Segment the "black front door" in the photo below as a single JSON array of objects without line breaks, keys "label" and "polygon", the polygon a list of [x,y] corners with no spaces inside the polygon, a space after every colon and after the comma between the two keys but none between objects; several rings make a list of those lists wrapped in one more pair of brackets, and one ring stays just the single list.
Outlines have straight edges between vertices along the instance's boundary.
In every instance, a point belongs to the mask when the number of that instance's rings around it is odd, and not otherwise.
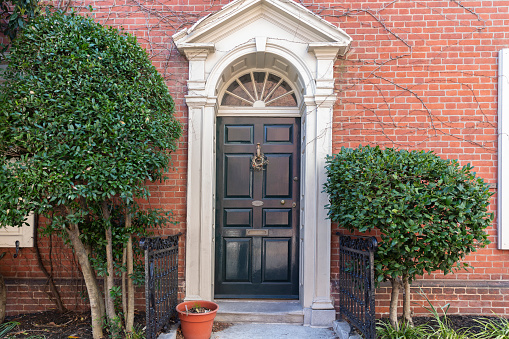
[{"label": "black front door", "polygon": [[217,181],[215,246],[216,250],[215,265],[215,298],[298,298],[298,266],[299,200],[299,134],[300,118],[265,118],[225,117],[217,119]]}]

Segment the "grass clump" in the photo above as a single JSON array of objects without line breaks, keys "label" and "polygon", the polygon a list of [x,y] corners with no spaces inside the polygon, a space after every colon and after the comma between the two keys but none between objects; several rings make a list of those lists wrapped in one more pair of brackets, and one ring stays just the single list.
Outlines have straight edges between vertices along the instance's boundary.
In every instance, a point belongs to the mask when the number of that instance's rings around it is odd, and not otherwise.
[{"label": "grass clump", "polygon": [[487,319],[476,320],[479,325],[481,329],[473,338],[482,339],[486,338],[495,339],[505,339],[509,338],[509,320],[505,318],[501,317],[497,317],[496,319]]},{"label": "grass clump", "polygon": [[131,332],[125,332],[125,338],[128,339],[145,339],[146,337],[145,331],[145,327],[141,326],[137,326],[135,325],[132,330]]},{"label": "grass clump", "polygon": [[383,321],[379,321],[376,328],[377,336],[378,339],[417,339],[424,338],[428,337],[429,331],[429,326],[426,324],[416,326],[412,326],[405,322],[401,322],[398,324],[398,328],[393,327],[389,322]]},{"label": "grass clump", "polygon": [[465,339],[472,338],[472,333],[470,333],[470,329],[464,329],[456,330],[452,327],[450,322],[447,317],[447,313],[450,306],[450,304],[447,304],[441,307],[443,313],[442,317],[436,308],[432,304],[428,298],[421,292],[420,294],[426,299],[428,306],[424,306],[425,309],[432,314],[436,326],[430,326],[430,332],[426,338],[441,339]]},{"label": "grass clump", "polygon": [[20,323],[17,322],[8,322],[0,324],[0,338],[6,338],[8,333]]}]

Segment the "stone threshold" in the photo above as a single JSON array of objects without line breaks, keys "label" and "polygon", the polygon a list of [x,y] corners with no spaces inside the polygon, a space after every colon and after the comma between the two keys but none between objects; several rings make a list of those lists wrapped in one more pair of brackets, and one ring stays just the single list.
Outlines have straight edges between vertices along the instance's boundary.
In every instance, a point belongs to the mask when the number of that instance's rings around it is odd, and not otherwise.
[{"label": "stone threshold", "polygon": [[215,301],[219,306],[218,312],[215,320],[223,322],[244,323],[273,323],[296,324],[303,325],[304,321],[304,311],[299,301],[295,300],[232,300],[216,299]]}]

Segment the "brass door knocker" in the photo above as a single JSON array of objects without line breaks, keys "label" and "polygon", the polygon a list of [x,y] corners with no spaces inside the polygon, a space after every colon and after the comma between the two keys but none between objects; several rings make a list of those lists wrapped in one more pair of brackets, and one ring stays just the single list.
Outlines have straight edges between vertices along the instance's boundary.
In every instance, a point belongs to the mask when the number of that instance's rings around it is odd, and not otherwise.
[{"label": "brass door knocker", "polygon": [[256,156],[253,157],[252,162],[252,168],[256,171],[260,171],[264,170],[264,166],[268,164],[269,162],[261,151],[261,148],[260,143],[257,143],[256,150]]}]

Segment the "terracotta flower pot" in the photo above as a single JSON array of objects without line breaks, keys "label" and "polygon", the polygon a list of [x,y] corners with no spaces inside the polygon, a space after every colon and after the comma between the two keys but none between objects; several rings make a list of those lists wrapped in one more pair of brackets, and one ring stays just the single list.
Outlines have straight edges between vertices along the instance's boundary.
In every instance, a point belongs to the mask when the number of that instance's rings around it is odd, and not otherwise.
[{"label": "terracotta flower pot", "polygon": [[[189,301],[178,304],[176,307],[181,323],[181,329],[185,339],[209,339],[212,331],[213,321],[216,315],[218,307],[216,303],[208,301]],[[211,312],[203,313],[196,313],[186,312],[186,305],[188,310],[191,310],[192,308],[197,306],[209,309]]]}]

